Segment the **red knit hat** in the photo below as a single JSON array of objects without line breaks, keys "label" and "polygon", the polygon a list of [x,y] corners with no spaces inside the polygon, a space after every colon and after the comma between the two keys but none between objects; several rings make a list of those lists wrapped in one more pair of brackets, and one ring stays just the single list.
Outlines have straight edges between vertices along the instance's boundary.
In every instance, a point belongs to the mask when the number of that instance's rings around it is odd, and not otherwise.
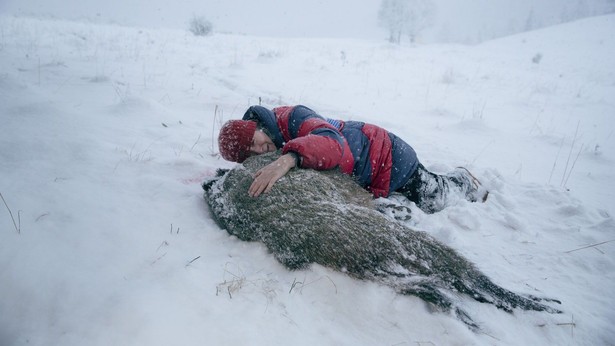
[{"label": "red knit hat", "polygon": [[250,149],[257,126],[256,122],[243,120],[228,120],[223,126],[220,131],[218,138],[218,144],[220,153],[225,160],[241,163],[250,156]]}]

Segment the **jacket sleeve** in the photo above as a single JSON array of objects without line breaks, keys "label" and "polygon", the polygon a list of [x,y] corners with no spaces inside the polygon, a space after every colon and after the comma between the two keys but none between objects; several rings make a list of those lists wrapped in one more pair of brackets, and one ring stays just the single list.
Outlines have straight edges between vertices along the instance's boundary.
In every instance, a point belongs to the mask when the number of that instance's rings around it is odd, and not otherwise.
[{"label": "jacket sleeve", "polygon": [[283,147],[283,153],[294,152],[300,156],[300,167],[321,170],[327,170],[337,167],[340,163],[342,158],[344,138],[336,128],[327,122],[324,118],[305,106],[298,106],[294,107],[281,107],[273,110],[278,116],[278,123],[284,138],[288,139]]}]

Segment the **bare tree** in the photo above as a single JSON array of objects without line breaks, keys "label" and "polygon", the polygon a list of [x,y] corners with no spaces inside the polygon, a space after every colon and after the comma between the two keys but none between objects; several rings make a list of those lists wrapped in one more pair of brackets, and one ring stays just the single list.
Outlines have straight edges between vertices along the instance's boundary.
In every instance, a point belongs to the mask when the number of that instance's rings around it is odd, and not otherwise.
[{"label": "bare tree", "polygon": [[537,27],[533,8],[532,8],[528,14],[528,15],[525,22],[524,31],[530,31]]},{"label": "bare tree", "polygon": [[406,33],[410,41],[414,43],[421,32],[433,24],[435,16],[435,11],[436,11],[434,3],[430,0],[411,0],[411,5],[409,8],[408,19]]},{"label": "bare tree", "polygon": [[402,35],[407,35],[411,42],[415,42],[421,32],[432,24],[435,16],[435,6],[431,0],[383,0],[378,13],[379,24],[389,31],[389,42],[400,44]]},{"label": "bare tree", "polygon": [[394,0],[383,0],[380,7],[378,15],[379,24],[389,31],[389,42],[394,43],[400,43],[401,36],[403,29],[404,16],[406,1]]}]

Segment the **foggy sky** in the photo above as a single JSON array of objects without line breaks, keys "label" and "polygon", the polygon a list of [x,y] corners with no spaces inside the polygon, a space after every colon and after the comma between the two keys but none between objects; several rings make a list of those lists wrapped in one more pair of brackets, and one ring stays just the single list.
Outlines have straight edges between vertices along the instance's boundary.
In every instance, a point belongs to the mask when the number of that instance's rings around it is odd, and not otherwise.
[{"label": "foggy sky", "polygon": [[[60,18],[85,20],[100,23],[115,23],[133,26],[186,29],[192,16],[204,16],[213,23],[214,31],[273,37],[326,37],[339,38],[384,39],[388,36],[386,30],[378,26],[377,15],[381,0],[177,0],[0,0],[0,14],[45,15]],[[473,43],[522,31],[532,22],[534,28],[557,24],[571,19],[605,12],[609,0],[476,0],[470,1],[450,0],[432,0],[436,7],[435,24],[420,36],[419,42],[456,42]]]},{"label": "foggy sky", "polygon": [[185,29],[189,20],[194,16],[203,16],[210,20],[216,32],[230,32],[262,36],[291,37],[330,37],[379,38],[383,36],[384,31],[377,26],[377,12],[381,0],[361,0],[358,6],[356,0],[263,0],[259,1],[239,0],[121,0],[0,0],[0,13],[47,14],[60,18],[85,19],[101,22],[114,22],[127,25]]}]

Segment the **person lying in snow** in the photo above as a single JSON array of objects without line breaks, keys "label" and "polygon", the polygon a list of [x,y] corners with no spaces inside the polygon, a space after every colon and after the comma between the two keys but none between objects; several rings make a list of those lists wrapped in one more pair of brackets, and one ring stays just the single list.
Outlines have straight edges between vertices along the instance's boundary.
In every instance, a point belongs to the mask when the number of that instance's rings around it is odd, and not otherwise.
[{"label": "person lying in snow", "polygon": [[352,175],[360,186],[372,193],[375,198],[388,196],[393,192],[399,192],[428,214],[440,211],[457,199],[462,198],[472,202],[485,201],[488,194],[481,186],[480,182],[466,169],[460,167],[445,175],[436,174],[429,171],[420,163],[413,148],[399,137],[378,126],[357,121],[346,121],[324,118],[304,105],[278,107],[271,110],[261,106],[250,106],[241,120],[229,120],[221,128],[218,139],[220,153],[225,160],[241,163],[250,156],[282,149],[282,157],[256,172],[254,180],[249,189],[249,195],[255,197],[270,191],[275,183],[291,169],[295,167],[323,170],[339,168],[342,173]]}]

